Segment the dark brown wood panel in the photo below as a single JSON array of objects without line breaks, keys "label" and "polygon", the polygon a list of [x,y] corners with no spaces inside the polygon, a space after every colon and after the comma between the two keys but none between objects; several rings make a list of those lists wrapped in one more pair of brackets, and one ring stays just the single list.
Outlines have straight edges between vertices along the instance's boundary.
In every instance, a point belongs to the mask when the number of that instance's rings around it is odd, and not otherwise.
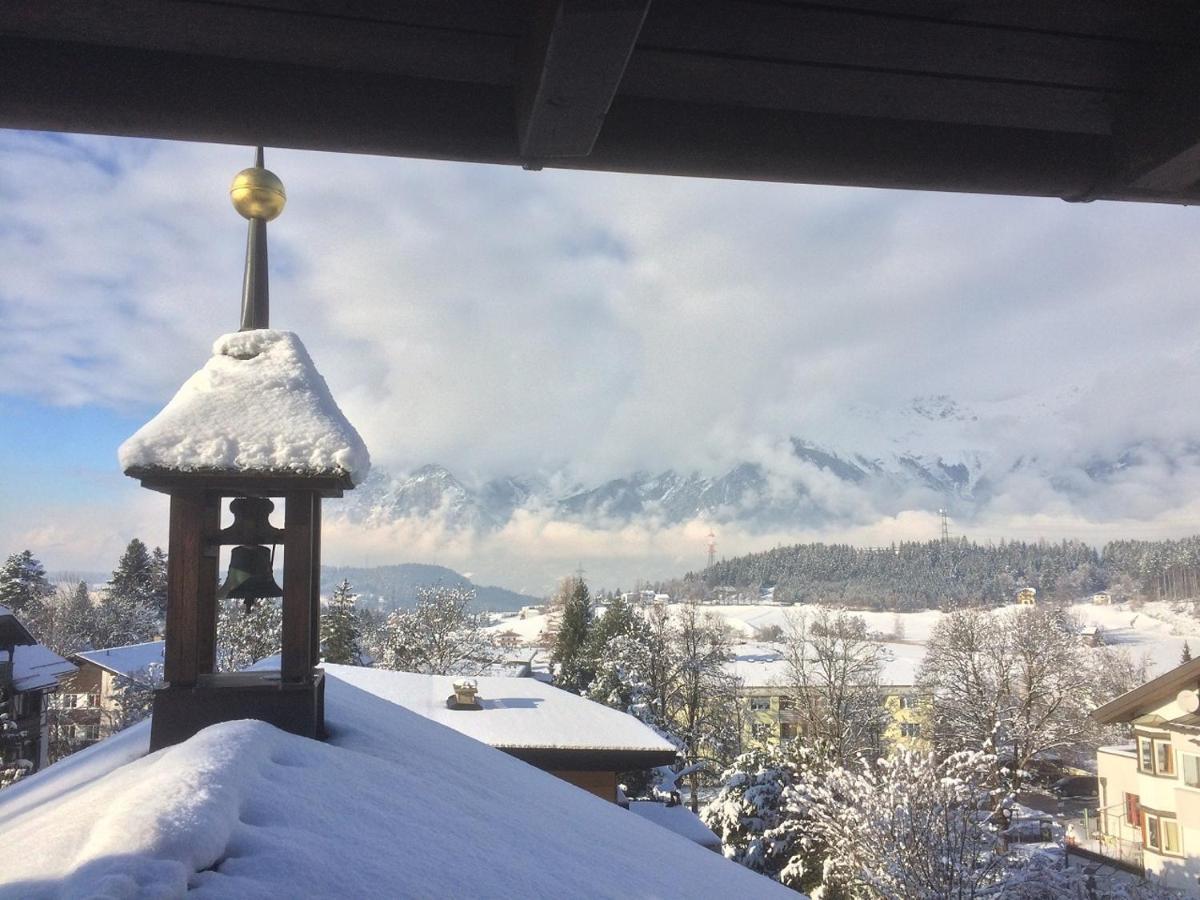
[{"label": "dark brown wood panel", "polygon": [[206,518],[206,498],[200,489],[174,493],[170,498],[167,588],[168,592],[164,655],[164,680],[175,686],[195,685],[199,674],[198,641],[201,624],[197,605],[200,573],[203,567],[204,529]]},{"label": "dark brown wood panel", "polygon": [[1200,46],[1200,8],[1191,0],[1030,0],[824,0],[814,3],[797,0],[779,0],[782,5],[819,7],[852,10],[948,22],[990,25],[1021,31],[1034,31],[1079,36],[1103,37],[1117,40],[1164,43],[1183,46]]},{"label": "dark brown wood panel", "polygon": [[281,676],[284,682],[304,681],[312,677],[314,661],[311,654],[312,601],[313,593],[314,509],[317,499],[315,494],[308,492],[297,492],[287,495],[285,502],[285,526]]},{"label": "dark brown wood panel", "polygon": [[1113,103],[1105,95],[1089,90],[978,80],[971,80],[714,57],[707,57],[641,48],[634,54],[621,89],[622,94],[680,101],[818,113],[1097,134],[1111,133]]},{"label": "dark brown wood panel", "polygon": [[326,67],[341,70],[382,72],[456,81],[510,84],[513,78],[516,39],[508,36],[357,19],[292,13],[237,4],[217,4],[195,0],[120,0],[101,4],[71,0],[38,0],[18,3],[0,21],[0,34],[37,39],[56,39],[94,45],[159,50],[216,57]]},{"label": "dark brown wood panel", "polygon": [[643,28],[638,48],[670,49],[762,59],[971,78],[981,78],[1120,91],[1134,67],[1145,61],[1145,50],[1125,42],[883,14],[844,11],[817,6],[715,0],[699,3],[673,1],[654,4]]},{"label": "dark brown wood panel", "polygon": [[216,669],[216,642],[218,607],[217,598],[219,567],[219,550],[210,540],[220,529],[221,502],[220,495],[206,491],[204,495],[201,527],[202,545],[196,590],[197,626],[197,661],[198,671],[201,675],[213,673]]}]

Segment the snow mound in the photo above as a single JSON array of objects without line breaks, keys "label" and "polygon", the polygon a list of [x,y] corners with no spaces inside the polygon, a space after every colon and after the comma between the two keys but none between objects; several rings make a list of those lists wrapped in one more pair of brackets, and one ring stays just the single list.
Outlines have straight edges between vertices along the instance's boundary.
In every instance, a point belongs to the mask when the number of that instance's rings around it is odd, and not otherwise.
[{"label": "snow mound", "polygon": [[363,482],[371,466],[368,451],[360,436],[342,413],[299,338],[292,332],[263,329],[223,335],[214,342],[213,355],[201,370],[188,379],[165,408],[121,445],[118,455],[122,469],[165,469],[174,471],[265,472],[311,475],[346,474],[356,484]]},{"label": "snow mound", "polygon": [[100,897],[179,897],[192,892],[197,898],[412,897],[496,898],[797,897],[795,893],[616,806],[332,675],[327,682],[327,725],[332,737],[325,743],[291,735],[258,721],[215,724],[181,744],[129,762],[127,753],[145,740],[144,729],[124,740],[126,732],[49,768],[0,793],[0,898]]}]

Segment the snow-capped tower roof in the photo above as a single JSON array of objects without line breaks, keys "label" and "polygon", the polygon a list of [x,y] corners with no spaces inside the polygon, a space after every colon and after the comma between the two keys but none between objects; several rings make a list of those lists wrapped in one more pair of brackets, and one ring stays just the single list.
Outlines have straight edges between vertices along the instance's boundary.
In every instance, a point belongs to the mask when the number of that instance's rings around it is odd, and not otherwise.
[{"label": "snow-capped tower roof", "polygon": [[270,330],[267,238],[266,225],[283,211],[287,195],[279,178],[264,167],[262,147],[258,147],[255,166],[239,171],[229,193],[235,209],[249,221],[240,331],[216,339],[211,359],[181,387],[164,409],[120,446],[118,457],[125,474],[138,477],[193,475],[329,478],[355,485],[363,482],[370,468],[369,454],[360,436],[342,413],[300,339],[293,332]]},{"label": "snow-capped tower roof", "polygon": [[299,337],[293,333],[262,328],[223,335],[213,343],[213,355],[201,369],[188,379],[165,408],[121,445],[117,456],[124,471],[132,476],[153,473],[267,474],[315,476],[348,476],[353,484],[362,483],[370,469],[370,457],[364,442],[337,405]]}]

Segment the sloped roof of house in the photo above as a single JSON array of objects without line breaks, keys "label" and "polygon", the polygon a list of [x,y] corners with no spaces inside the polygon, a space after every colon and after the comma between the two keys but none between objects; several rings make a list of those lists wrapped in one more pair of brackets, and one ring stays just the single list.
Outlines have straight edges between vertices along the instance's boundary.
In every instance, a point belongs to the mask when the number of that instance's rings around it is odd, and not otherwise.
[{"label": "sloped roof of house", "polygon": [[721,848],[721,839],[703,823],[700,818],[687,807],[680,804],[669,806],[663,802],[648,800],[630,800],[629,811],[702,846],[710,848]]},{"label": "sloped roof of house", "polygon": [[133,678],[156,664],[161,665],[164,660],[165,641],[160,640],[98,650],[84,651],[74,654],[75,659],[92,663],[117,675]]},{"label": "sloped roof of house", "polygon": [[149,730],[143,724],[67,759],[0,793],[0,841],[6,853],[0,893],[29,898],[106,892],[246,898],[364,896],[527,898],[531,896],[598,897],[798,897],[771,881],[634,815],[344,679],[342,667],[331,667],[327,677],[327,743],[290,735],[258,721],[238,721],[212,726],[183,743],[146,756]]},{"label": "sloped roof of house", "polygon": [[1189,661],[1128,692],[1097,708],[1091,714],[1094,719],[1105,724],[1130,721],[1138,716],[1171,700],[1182,690],[1200,688],[1200,657]]},{"label": "sloped roof of house", "polygon": [[299,338],[291,332],[261,329],[224,335],[214,342],[210,360],[183,385],[166,407],[122,444],[117,455],[126,474],[179,473],[346,475],[355,485],[364,480],[370,468],[369,453],[359,434],[344,416]]},{"label": "sloped roof of house", "polygon": [[[634,717],[532,678],[476,677],[480,710],[454,710],[445,705],[458,678],[325,664],[326,671],[342,681],[498,749],[513,751],[567,751],[577,754],[583,753],[644,755],[649,758],[645,765],[668,764],[676,754],[675,746]],[[631,759],[630,768],[638,764]]]},{"label": "sloped roof of house", "polygon": [[[8,607],[0,605],[0,622],[14,643],[11,653],[13,688],[20,693],[56,687],[60,679],[74,672],[77,667],[35,640],[25,627]],[[0,662],[9,662],[10,653],[6,650],[0,650]]]}]

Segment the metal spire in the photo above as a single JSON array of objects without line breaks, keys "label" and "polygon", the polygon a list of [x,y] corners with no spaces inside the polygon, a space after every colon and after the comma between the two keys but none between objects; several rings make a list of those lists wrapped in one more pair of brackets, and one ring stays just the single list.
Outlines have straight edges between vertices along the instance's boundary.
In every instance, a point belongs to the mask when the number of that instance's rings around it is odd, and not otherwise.
[{"label": "metal spire", "polygon": [[255,166],[238,172],[229,192],[235,209],[248,220],[248,233],[242,303],[240,331],[269,328],[269,316],[268,254],[266,223],[277,217],[282,211],[286,202],[286,194],[279,178],[264,167],[263,146],[256,149]]}]

